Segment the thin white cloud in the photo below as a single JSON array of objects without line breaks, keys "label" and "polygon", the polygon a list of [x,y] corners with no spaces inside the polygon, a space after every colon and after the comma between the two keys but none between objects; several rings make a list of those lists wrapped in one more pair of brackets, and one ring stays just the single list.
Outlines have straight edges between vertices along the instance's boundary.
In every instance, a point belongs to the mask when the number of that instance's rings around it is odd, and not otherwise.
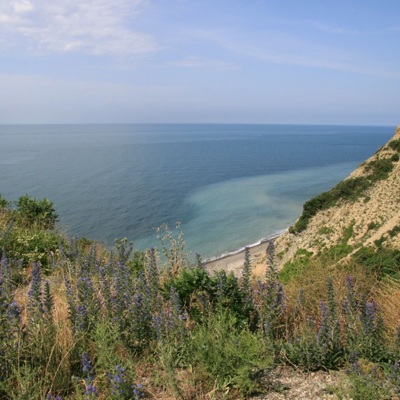
[{"label": "thin white cloud", "polygon": [[239,69],[239,67],[236,63],[215,59],[207,59],[195,57],[189,57],[182,60],[171,62],[167,64],[174,67],[187,68],[192,68],[209,69],[230,70]]},{"label": "thin white cloud", "polygon": [[32,4],[29,0],[24,0],[22,1],[15,1],[12,5],[16,14],[21,14],[33,11],[34,8]]},{"label": "thin white cloud", "polygon": [[311,21],[306,24],[320,31],[328,33],[344,35],[365,35],[363,36],[372,35],[379,35],[396,32],[400,31],[400,27],[396,26],[389,27],[382,29],[374,29],[370,28],[361,30],[359,29],[348,29],[343,27],[331,25],[317,21]]},{"label": "thin white cloud", "polygon": [[273,31],[264,33],[263,39],[258,38],[254,40],[248,39],[239,39],[234,37],[234,35],[222,31],[202,30],[193,30],[189,33],[197,38],[201,38],[217,44],[223,48],[229,51],[237,54],[244,58],[252,58],[269,63],[291,65],[309,68],[319,68],[351,72],[365,75],[380,76],[399,79],[400,75],[397,70],[395,71],[384,70],[378,66],[370,65],[359,61],[352,57],[350,53],[343,50],[321,45]]},{"label": "thin white cloud", "polygon": [[327,33],[344,34],[357,35],[363,33],[359,30],[350,30],[342,27],[336,26],[334,26],[316,21],[311,21],[310,24],[312,27],[320,31],[327,32]]},{"label": "thin white cloud", "polygon": [[134,30],[130,26],[138,16],[146,0],[36,0],[9,0],[0,3],[0,33],[3,43],[7,43],[8,47],[16,47],[33,52],[80,52],[99,55],[107,54],[122,55],[132,55],[149,53],[157,50],[157,46],[152,36]]}]

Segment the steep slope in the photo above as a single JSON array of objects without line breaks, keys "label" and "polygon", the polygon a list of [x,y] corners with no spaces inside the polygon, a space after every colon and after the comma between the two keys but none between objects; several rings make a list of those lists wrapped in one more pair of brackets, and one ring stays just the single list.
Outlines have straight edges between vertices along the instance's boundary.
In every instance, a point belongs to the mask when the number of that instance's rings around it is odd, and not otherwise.
[{"label": "steep slope", "polygon": [[336,261],[342,260],[363,247],[389,247],[400,249],[400,126],[398,126],[392,139],[361,165],[347,178],[330,191],[321,194],[305,204],[303,213],[294,226],[276,240],[276,250],[279,267],[294,258],[296,254],[310,252],[314,255],[326,250]]}]

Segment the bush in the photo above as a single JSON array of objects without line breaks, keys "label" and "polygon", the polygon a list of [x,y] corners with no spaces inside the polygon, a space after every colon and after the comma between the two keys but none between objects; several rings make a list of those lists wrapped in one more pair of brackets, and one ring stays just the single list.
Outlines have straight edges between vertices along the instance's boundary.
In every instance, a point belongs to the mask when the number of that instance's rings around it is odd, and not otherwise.
[{"label": "bush", "polygon": [[54,229],[55,224],[58,220],[58,216],[56,213],[52,202],[45,198],[42,200],[37,200],[26,195],[20,197],[17,202],[17,214],[20,219],[22,223],[29,227],[36,226],[45,229]]},{"label": "bush", "polygon": [[388,233],[390,237],[393,237],[400,233],[400,225],[395,226],[392,230],[391,229]]},{"label": "bush", "polygon": [[279,273],[279,278],[282,283],[286,284],[290,282],[293,278],[303,273],[305,269],[306,269],[313,254],[305,249],[298,249],[294,257],[291,262],[287,262]]},{"label": "bush", "polygon": [[5,198],[0,195],[0,209],[6,208],[9,204],[9,203]]},{"label": "bush", "polygon": [[216,380],[220,388],[232,387],[239,389],[246,394],[254,391],[258,387],[254,379],[259,371],[272,366],[273,360],[272,351],[268,350],[264,341],[260,336],[253,334],[247,329],[236,328],[236,317],[226,309],[212,314],[206,324],[199,326],[193,334],[193,340],[194,358],[200,367],[212,380]]},{"label": "bush", "polygon": [[236,315],[238,324],[245,324],[250,321],[253,311],[252,305],[246,301],[246,293],[240,288],[238,278],[231,273],[227,274],[226,271],[217,271],[211,277],[206,270],[200,268],[184,268],[176,278],[171,279],[164,284],[164,297],[168,296],[172,288],[175,288],[179,296],[182,305],[192,318],[198,321],[202,317],[208,316],[208,313],[218,307],[229,310]]},{"label": "bush", "polygon": [[8,239],[6,243],[2,243],[5,249],[7,257],[21,261],[23,266],[25,266],[35,261],[40,262],[43,267],[47,267],[49,254],[57,251],[60,240],[59,235],[53,233],[40,230],[31,231],[27,230],[25,231],[14,231]]},{"label": "bush", "polygon": [[390,148],[396,151],[400,152],[400,139],[396,139],[398,140],[393,140],[389,142],[389,144]]},{"label": "bush", "polygon": [[348,373],[350,384],[348,393],[351,399],[356,400],[367,400],[365,399],[382,400],[392,398],[389,388],[388,382],[383,380],[383,374],[379,367],[372,364],[365,363],[364,359],[351,364],[351,368]]},{"label": "bush", "polygon": [[358,177],[345,180],[341,182],[328,192],[323,192],[305,203],[303,207],[303,212],[299,219],[290,230],[291,233],[299,233],[306,228],[310,219],[317,214],[318,211],[327,209],[335,205],[340,200],[355,200],[371,185],[370,181],[365,177]]},{"label": "bush", "polygon": [[391,159],[387,158],[383,158],[385,159],[377,159],[369,162],[365,167],[365,171],[371,173],[367,176],[371,182],[374,182],[380,180],[385,179],[392,170],[393,169],[393,165]]},{"label": "bush", "polygon": [[325,250],[321,255],[321,256],[325,257],[326,260],[336,261],[341,259],[351,253],[353,250],[352,246],[349,245],[344,243],[339,243],[335,245],[333,245]]},{"label": "bush", "polygon": [[383,248],[379,248],[378,251],[371,247],[362,247],[353,255],[353,259],[359,264],[366,268],[369,273],[377,273],[381,276],[387,275],[394,276],[399,273],[400,265],[400,251],[396,249]]},{"label": "bush", "polygon": [[290,364],[295,365],[306,371],[313,371],[329,367],[325,363],[325,347],[319,343],[318,338],[312,328],[304,327],[299,336],[293,339],[292,341],[284,342],[282,351],[284,355],[284,357]]},{"label": "bush", "polygon": [[369,174],[366,176],[351,178],[344,180],[337,184],[334,188],[327,192],[323,192],[305,203],[303,207],[303,213],[295,224],[289,231],[294,234],[302,232],[308,225],[309,220],[319,212],[319,211],[327,209],[335,205],[339,200],[352,201],[357,199],[375,182],[386,178],[393,168],[392,160],[388,158],[377,159],[365,164],[365,171]]}]

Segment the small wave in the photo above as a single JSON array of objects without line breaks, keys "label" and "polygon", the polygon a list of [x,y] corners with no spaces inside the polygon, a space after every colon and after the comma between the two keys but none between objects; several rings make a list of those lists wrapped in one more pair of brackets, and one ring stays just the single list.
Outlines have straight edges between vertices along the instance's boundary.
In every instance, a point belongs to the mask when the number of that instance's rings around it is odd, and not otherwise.
[{"label": "small wave", "polygon": [[242,252],[247,248],[252,248],[264,243],[268,242],[277,238],[287,231],[287,229],[283,229],[265,238],[263,238],[256,242],[240,248],[235,250],[231,252],[224,253],[218,256],[213,257],[204,259],[203,262],[206,263],[217,261],[228,257],[234,255],[238,254]]}]

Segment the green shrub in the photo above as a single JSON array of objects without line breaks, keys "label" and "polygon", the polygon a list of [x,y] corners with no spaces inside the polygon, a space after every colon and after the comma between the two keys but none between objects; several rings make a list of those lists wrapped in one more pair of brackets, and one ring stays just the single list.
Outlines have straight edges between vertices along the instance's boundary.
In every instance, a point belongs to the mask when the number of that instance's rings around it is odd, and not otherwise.
[{"label": "green shrub", "polygon": [[375,244],[377,248],[382,248],[382,245],[386,240],[387,239],[383,234],[379,239],[375,240],[374,243]]},{"label": "green shrub", "polygon": [[393,237],[400,233],[400,225],[395,226],[392,230],[391,229],[388,233],[390,237]]},{"label": "green shrub", "polygon": [[334,189],[334,193],[335,201],[342,199],[345,200],[356,200],[365,190],[369,188],[370,184],[368,178],[364,177],[357,177],[355,178],[351,178],[343,181],[338,184]]},{"label": "green shrub", "polygon": [[364,168],[368,175],[359,177],[351,178],[342,181],[329,191],[320,194],[306,202],[303,207],[303,213],[295,224],[288,230],[294,234],[302,232],[307,227],[309,220],[320,211],[335,206],[339,200],[352,201],[356,200],[375,182],[386,178],[393,168],[393,164],[391,159],[385,158],[383,159],[377,159],[365,164]]},{"label": "green shrub", "polygon": [[344,228],[343,231],[343,235],[340,240],[340,243],[345,244],[351,239],[354,233],[354,229],[355,221],[353,220],[349,226]]},{"label": "green shrub", "polygon": [[3,209],[10,205],[9,201],[7,201],[4,197],[3,198],[1,194],[0,197],[0,209]]},{"label": "green shrub", "polygon": [[56,213],[52,202],[45,198],[42,200],[38,200],[29,196],[25,195],[20,197],[16,203],[17,209],[17,216],[21,219],[22,223],[29,227],[36,226],[45,229],[54,229],[55,224],[58,220],[58,216]]},{"label": "green shrub", "polygon": [[239,389],[245,394],[253,392],[257,387],[257,383],[254,379],[259,371],[272,366],[273,360],[273,352],[266,347],[266,343],[259,335],[251,333],[248,329],[236,327],[236,318],[232,313],[227,310],[221,310],[212,314],[206,323],[197,327],[193,334],[193,356],[199,367],[213,380],[217,382],[220,389],[231,387]]},{"label": "green shrub", "polygon": [[176,278],[166,281],[164,285],[164,291],[168,296],[173,286],[176,289],[178,293],[183,306],[188,307],[190,303],[192,295],[197,291],[203,292],[202,291],[206,292],[210,296],[214,295],[214,289],[211,278],[209,274],[205,269],[195,268],[186,268],[181,270],[180,274]]},{"label": "green shrub", "polygon": [[237,324],[246,324],[252,319],[253,309],[252,305],[246,300],[246,293],[240,287],[238,278],[231,273],[227,274],[225,270],[215,272],[211,277],[206,270],[201,268],[183,268],[177,277],[166,281],[164,285],[164,297],[168,296],[172,287],[176,289],[183,306],[195,320],[199,320],[201,317],[208,316],[208,313],[218,307],[228,309],[237,316]]},{"label": "green shrub", "polygon": [[303,273],[307,267],[309,263],[311,256],[314,254],[304,249],[298,249],[292,261],[287,262],[279,273],[278,275],[279,279],[283,284],[287,284],[295,277]]},{"label": "green shrub", "polygon": [[400,152],[400,139],[396,139],[398,140],[393,140],[389,142],[389,146],[394,150]]},{"label": "green shrub", "polygon": [[209,305],[214,302],[215,292],[211,277],[205,269],[195,268],[192,269],[184,268],[177,277],[169,280],[164,283],[164,297],[170,296],[169,295],[173,286],[175,288],[179,296],[182,306],[190,313],[191,317],[196,320],[208,313]]},{"label": "green shrub", "polygon": [[396,276],[399,272],[400,268],[400,250],[397,249],[381,248],[377,250],[371,247],[362,247],[353,255],[353,259],[359,264],[365,267],[369,273],[377,273],[381,276],[388,275],[392,276]]},{"label": "green shrub", "polygon": [[323,192],[305,203],[303,207],[303,212],[299,219],[296,223],[290,230],[291,233],[299,233],[306,228],[310,219],[317,214],[318,211],[327,209],[335,205],[340,200],[355,200],[371,185],[370,181],[364,177],[357,177],[345,180],[341,182],[328,192]]},{"label": "green shrub", "polygon": [[387,158],[382,158],[384,159],[378,159],[368,162],[365,167],[365,171],[371,173],[368,175],[368,179],[372,182],[375,182],[379,180],[385,179],[392,170],[393,169],[393,165],[391,159]]},{"label": "green shrub", "polygon": [[383,374],[379,367],[372,364],[364,364],[364,361],[354,363],[349,371],[348,375],[350,384],[348,394],[352,400],[388,400],[392,398],[389,388],[388,382],[383,379]]},{"label": "green shrub", "polygon": [[60,241],[60,236],[54,233],[41,230],[27,230],[23,231],[14,231],[8,239],[8,242],[3,244],[5,248],[7,256],[11,259],[21,260],[24,267],[25,266],[34,261],[40,262],[43,267],[47,267],[48,261],[49,253],[57,251]]},{"label": "green shrub", "polygon": [[285,358],[290,364],[295,365],[307,371],[313,371],[321,369],[324,364],[324,348],[318,343],[318,338],[313,330],[305,326],[298,337],[290,341],[284,342],[282,352]]},{"label": "green shrub", "polygon": [[339,243],[337,244],[332,246],[327,249],[322,253],[321,254],[322,259],[325,259],[335,261],[341,259],[351,253],[353,250],[352,246],[349,245],[344,243]]},{"label": "green shrub", "polygon": [[334,230],[332,228],[324,226],[324,227],[319,230],[318,233],[320,235],[328,235],[334,232]]}]

